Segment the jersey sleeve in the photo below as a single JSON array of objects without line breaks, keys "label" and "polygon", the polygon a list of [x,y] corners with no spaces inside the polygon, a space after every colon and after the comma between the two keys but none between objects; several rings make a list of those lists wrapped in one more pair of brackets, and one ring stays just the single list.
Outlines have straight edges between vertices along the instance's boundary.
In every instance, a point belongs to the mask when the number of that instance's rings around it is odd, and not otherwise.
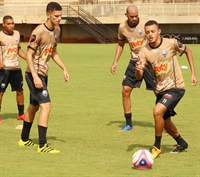
[{"label": "jersey sleeve", "polygon": [[40,34],[42,33],[39,29],[38,31],[36,27],[35,31],[34,29],[30,37],[28,47],[29,48],[33,49],[31,50],[36,50],[38,45],[39,45],[40,41]]},{"label": "jersey sleeve", "polygon": [[186,46],[179,41],[180,40],[174,39],[174,43],[176,54],[178,54],[180,56],[185,52],[186,48]]},{"label": "jersey sleeve", "polygon": [[58,42],[59,42],[60,31],[60,27],[58,26],[56,26],[55,29],[55,36],[54,34],[55,38],[55,42],[54,47],[56,47]]}]

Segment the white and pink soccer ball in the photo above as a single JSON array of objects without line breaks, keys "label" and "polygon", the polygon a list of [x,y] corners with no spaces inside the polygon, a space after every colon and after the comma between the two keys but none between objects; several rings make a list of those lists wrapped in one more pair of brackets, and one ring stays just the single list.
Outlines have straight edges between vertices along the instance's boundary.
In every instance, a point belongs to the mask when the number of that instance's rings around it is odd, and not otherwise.
[{"label": "white and pink soccer ball", "polygon": [[150,169],[152,166],[154,162],[154,160],[151,153],[147,150],[139,150],[135,152],[132,158],[132,162],[134,167],[137,169]]}]

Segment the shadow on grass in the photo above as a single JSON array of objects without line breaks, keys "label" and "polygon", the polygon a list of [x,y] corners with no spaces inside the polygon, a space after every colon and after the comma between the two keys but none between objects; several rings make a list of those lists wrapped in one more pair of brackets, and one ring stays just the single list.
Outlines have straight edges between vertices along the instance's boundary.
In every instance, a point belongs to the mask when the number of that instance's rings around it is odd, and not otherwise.
[{"label": "shadow on grass", "polygon": [[[138,121],[133,121],[133,127],[137,126],[144,127],[154,127],[153,123],[152,122]],[[109,126],[113,124],[121,124],[117,127],[122,128],[124,126],[125,122],[126,121],[111,121],[106,125]]]},{"label": "shadow on grass", "polygon": [[[140,149],[144,149],[149,150],[152,146],[151,145],[137,144],[131,144],[131,146],[130,144],[126,150],[127,151],[129,151],[127,152],[133,151],[137,149],[138,151],[138,147]],[[164,145],[164,143],[162,146],[162,150],[161,154],[164,153],[172,151],[173,147],[174,149],[174,144],[172,145]]]},{"label": "shadow on grass", "polygon": [[[52,144],[48,142],[48,141],[53,140],[54,141],[58,141],[66,143],[66,141],[58,138],[54,136],[49,136],[47,135],[47,142],[50,146]],[[31,139],[34,143],[38,143],[38,138],[31,138]]]},{"label": "shadow on grass", "polygon": [[2,113],[4,114],[0,114],[3,120],[10,119],[17,119],[17,113]]}]

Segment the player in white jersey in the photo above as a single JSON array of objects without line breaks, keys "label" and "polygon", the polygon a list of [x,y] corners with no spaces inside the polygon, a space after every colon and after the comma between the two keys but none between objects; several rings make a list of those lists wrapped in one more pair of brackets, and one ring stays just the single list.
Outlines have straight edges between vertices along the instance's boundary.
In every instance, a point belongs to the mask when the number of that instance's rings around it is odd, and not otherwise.
[{"label": "player in white jersey", "polygon": [[33,30],[29,41],[27,55],[27,61],[28,65],[26,69],[26,73],[25,77],[30,91],[30,103],[25,115],[22,132],[21,133],[21,138],[17,145],[22,146],[35,146],[36,144],[32,142],[29,138],[30,131],[35,117],[36,112],[40,109],[38,120],[38,130],[39,144],[37,152],[42,153],[59,153],[60,151],[56,149],[51,148],[47,143],[47,139],[46,135],[47,133],[48,121],[51,108],[51,102],[49,93],[47,88],[48,78],[49,60],[52,58],[57,65],[63,70],[64,81],[67,82],[69,81],[69,75],[67,70],[65,66],[61,60],[56,48],[58,38],[60,34],[60,29],[59,25],[61,20],[62,12],[62,7],[56,2],[49,2],[46,8],[47,21],[43,24],[39,25]]},{"label": "player in white jersey", "polygon": [[156,21],[150,20],[145,25],[145,30],[146,36],[149,42],[144,48],[140,50],[139,55],[139,60],[136,65],[136,78],[140,79],[143,75],[146,64],[151,65],[154,73],[156,84],[156,91],[155,89],[156,97],[156,104],[153,110],[154,119],[155,123],[155,141],[153,146],[150,151],[155,159],[162,151],[161,145],[162,131],[164,127],[165,129],[171,137],[175,140],[177,144],[175,148],[170,153],[178,153],[188,148],[188,144],[181,136],[173,122],[171,120],[171,116],[177,115],[174,109],[179,102],[183,96],[185,92],[185,86],[182,74],[181,69],[178,62],[177,54],[181,55],[186,54],[188,62],[190,66],[191,72],[191,84],[195,86],[198,83],[195,72],[193,56],[191,50],[179,41],[175,39],[162,38],[160,34],[161,32],[158,25]]},{"label": "player in white jersey", "polygon": [[126,122],[125,126],[123,126],[121,130],[118,130],[121,132],[133,129],[132,122],[131,102],[131,98],[130,98],[133,88],[139,88],[142,82],[142,79],[144,78],[146,84],[146,88],[149,90],[155,90],[155,84],[152,71],[150,67],[150,69],[146,68],[145,71],[143,78],[139,80],[138,81],[135,77],[135,64],[137,60],[137,55],[140,49],[145,46],[146,42],[144,28],[144,24],[145,24],[147,20],[142,18],[139,18],[138,14],[138,10],[136,6],[132,5],[128,6],[125,14],[127,18],[127,20],[119,25],[118,32],[118,45],[117,45],[115,57],[112,65],[110,69],[111,73],[114,74],[116,73],[118,60],[119,60],[123,51],[125,43],[128,42],[130,49],[130,55],[131,55],[129,64],[126,70],[122,84],[122,99],[124,112],[124,116],[126,120]]},{"label": "player in white jersey", "polygon": [[[26,56],[22,50],[20,44],[20,33],[16,30],[14,30],[14,26],[15,26],[13,17],[9,15],[7,15],[3,17],[3,29],[0,33],[0,61],[1,65],[0,70],[0,109],[1,111],[1,107],[3,95],[7,88],[8,84],[12,85],[11,86],[12,91],[16,91],[16,99],[18,110],[18,114],[17,119],[19,120],[23,120],[24,118],[24,104],[23,83],[23,78],[18,55],[23,59],[26,60]],[[2,119],[0,117],[0,123],[2,123]]]}]

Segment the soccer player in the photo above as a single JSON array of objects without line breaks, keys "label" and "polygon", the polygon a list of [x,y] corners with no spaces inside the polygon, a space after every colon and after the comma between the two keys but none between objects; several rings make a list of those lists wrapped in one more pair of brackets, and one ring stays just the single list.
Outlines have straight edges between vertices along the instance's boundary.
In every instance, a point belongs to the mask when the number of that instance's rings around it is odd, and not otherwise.
[{"label": "soccer player", "polygon": [[125,15],[126,15],[127,19],[127,20],[119,25],[118,30],[118,44],[117,46],[114,60],[110,70],[112,74],[116,74],[117,68],[117,64],[123,51],[125,43],[128,42],[128,43],[130,47],[130,61],[125,73],[122,84],[122,99],[124,112],[124,116],[126,120],[126,123],[124,127],[120,130],[119,131],[121,132],[131,130],[133,129],[132,123],[131,102],[130,96],[133,89],[134,88],[139,88],[142,82],[142,81],[143,77],[145,81],[146,83],[146,88],[149,90],[155,90],[156,86],[154,80],[152,71],[147,68],[145,70],[144,76],[139,80],[138,81],[135,77],[135,66],[137,59],[137,55],[140,49],[145,46],[146,42],[144,28],[144,24],[145,24],[147,20],[145,19],[139,18],[138,14],[138,10],[136,6],[132,5],[131,5],[127,7]]},{"label": "soccer player", "polygon": [[163,128],[167,131],[169,135],[173,137],[177,144],[175,148],[170,153],[178,153],[188,148],[188,144],[181,136],[176,127],[171,120],[171,116],[177,115],[174,109],[179,102],[183,96],[185,92],[185,86],[181,71],[176,54],[183,55],[181,54],[186,54],[187,58],[191,71],[191,84],[194,86],[198,83],[195,72],[193,56],[191,50],[179,41],[175,39],[161,38],[161,31],[157,22],[150,19],[145,25],[145,30],[146,36],[149,42],[139,53],[139,60],[136,65],[136,78],[141,79],[143,75],[146,64],[150,64],[153,70],[156,82],[156,104],[153,110],[154,119],[155,123],[155,141],[153,146],[150,151],[155,159],[161,152],[161,140],[162,136]]},{"label": "soccer player", "polygon": [[49,61],[51,57],[57,65],[63,70],[64,79],[65,83],[69,81],[69,75],[67,70],[60,58],[56,48],[58,38],[60,34],[60,29],[59,25],[61,20],[62,12],[62,7],[56,2],[50,2],[46,7],[46,13],[47,19],[45,23],[39,25],[33,30],[29,41],[27,53],[27,61],[28,65],[26,69],[25,77],[30,91],[30,103],[25,115],[22,132],[21,133],[21,138],[17,145],[22,146],[37,146],[29,138],[30,131],[35,117],[36,112],[40,109],[38,120],[38,128],[39,144],[37,152],[42,153],[59,153],[60,151],[56,149],[49,147],[46,136],[47,132],[48,122],[51,106],[50,96],[47,88]]},{"label": "soccer player", "polygon": [[[24,118],[24,104],[23,83],[23,78],[19,60],[18,55],[23,59],[26,60],[26,56],[21,48],[20,43],[20,33],[16,30],[14,30],[14,26],[15,26],[13,17],[9,15],[7,15],[3,17],[3,24],[2,22],[3,29],[0,33],[0,63],[0,110],[1,112],[1,107],[3,95],[7,88],[8,84],[12,85],[11,86],[12,91],[16,91],[16,99],[18,110],[18,114],[17,119],[19,120],[23,120]],[[0,116],[0,123],[2,123],[2,120]]]}]

